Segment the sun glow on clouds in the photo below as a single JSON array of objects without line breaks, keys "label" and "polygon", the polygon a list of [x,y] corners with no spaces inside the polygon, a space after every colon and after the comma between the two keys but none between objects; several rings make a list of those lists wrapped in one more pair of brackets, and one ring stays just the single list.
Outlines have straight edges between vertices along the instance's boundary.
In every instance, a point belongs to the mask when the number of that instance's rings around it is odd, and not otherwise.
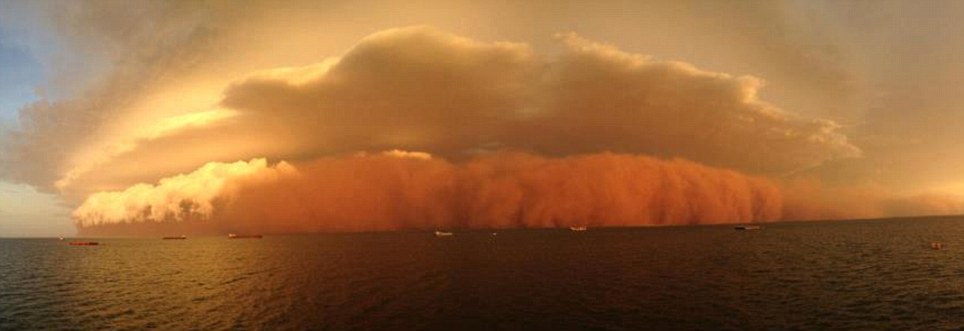
[{"label": "sun glow on clouds", "polygon": [[[107,224],[138,222],[163,222],[205,219],[212,217],[216,203],[228,204],[238,189],[260,183],[272,183],[285,177],[291,178],[299,173],[294,167],[283,161],[270,167],[265,158],[258,158],[247,161],[239,161],[231,163],[210,162],[192,172],[162,179],[156,184],[139,183],[121,191],[96,193],[87,198],[81,206],[74,211],[73,217],[78,225],[86,227]],[[427,153],[394,149],[373,155],[402,159],[423,160],[432,160],[431,155]],[[362,158],[373,157],[365,153],[357,153],[354,158]]]},{"label": "sun glow on clouds", "polygon": [[233,192],[232,181],[257,176],[264,178],[294,174],[295,170],[284,162],[269,168],[264,158],[230,163],[211,162],[190,173],[162,179],[155,185],[143,183],[132,186],[123,191],[115,192],[102,192],[91,195],[72,215],[80,226],[127,222],[148,222],[177,221],[210,216],[218,199],[230,199]]},{"label": "sun glow on clouds", "polygon": [[247,79],[252,80],[282,80],[292,85],[303,85],[309,82],[316,80],[324,75],[333,67],[338,64],[339,58],[331,57],[320,62],[300,67],[284,67],[258,71],[248,76]]},{"label": "sun glow on clouds", "polygon": [[64,191],[79,177],[110,161],[110,159],[124,153],[132,151],[138,148],[139,144],[167,136],[184,130],[200,128],[235,116],[237,112],[227,109],[217,109],[213,110],[190,113],[168,117],[144,127],[138,128],[126,138],[117,139],[104,146],[95,154],[85,153],[82,157],[78,157],[74,167],[67,171],[65,175],[56,181],[55,185],[59,190]]},{"label": "sun glow on clouds", "polygon": [[392,149],[394,150],[386,151],[382,152],[382,155],[397,157],[402,158],[409,158],[423,160],[428,160],[432,158],[431,154],[423,152],[404,151],[397,149]]}]

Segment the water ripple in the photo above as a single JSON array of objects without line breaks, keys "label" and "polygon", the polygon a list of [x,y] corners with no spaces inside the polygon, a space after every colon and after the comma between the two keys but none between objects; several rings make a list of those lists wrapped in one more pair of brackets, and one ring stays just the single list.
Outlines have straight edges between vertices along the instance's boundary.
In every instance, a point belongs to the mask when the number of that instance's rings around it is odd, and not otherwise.
[{"label": "water ripple", "polygon": [[[486,232],[461,233],[443,240],[426,233],[341,234],[302,236],[269,236],[262,240],[227,240],[223,238],[193,238],[183,241],[109,239],[101,247],[74,247],[55,240],[0,239],[0,330],[41,329],[196,329],[364,329],[483,330],[506,329],[697,330],[838,329],[964,329],[964,284],[964,224],[959,219],[900,221],[774,224],[761,231],[734,231],[726,226],[635,229],[594,229],[580,234],[562,230],[500,231],[498,238]],[[931,250],[929,242],[944,242],[945,250]]]}]

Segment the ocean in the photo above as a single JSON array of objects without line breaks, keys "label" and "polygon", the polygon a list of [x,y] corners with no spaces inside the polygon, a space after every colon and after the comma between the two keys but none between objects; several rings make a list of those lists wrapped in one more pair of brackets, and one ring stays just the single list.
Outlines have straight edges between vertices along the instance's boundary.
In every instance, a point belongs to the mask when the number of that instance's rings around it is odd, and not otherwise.
[{"label": "ocean", "polygon": [[[450,237],[436,237],[430,232],[404,232],[267,236],[262,239],[190,238],[186,240],[134,239],[97,239],[103,246],[70,246],[56,239],[0,239],[0,330],[60,329],[65,330],[253,330],[751,330],[813,329],[818,330],[927,330],[964,328],[964,218],[935,218],[766,224],[761,231],[737,231],[731,226],[590,229],[583,232],[555,229],[457,231]],[[944,249],[933,250],[930,242],[943,242]]]}]

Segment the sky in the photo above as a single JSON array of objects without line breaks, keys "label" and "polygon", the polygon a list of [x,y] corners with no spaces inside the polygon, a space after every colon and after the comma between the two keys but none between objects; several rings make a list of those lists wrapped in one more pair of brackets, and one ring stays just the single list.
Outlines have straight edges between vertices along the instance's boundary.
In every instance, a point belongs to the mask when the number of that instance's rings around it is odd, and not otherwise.
[{"label": "sky", "polygon": [[413,1],[248,2],[208,1],[0,1],[0,236],[58,236],[75,234],[153,234],[166,231],[221,232],[232,230],[271,232],[391,230],[408,228],[657,225],[958,214],[964,211],[964,158],[960,152],[964,119],[958,95],[964,83],[962,3],[955,1],[539,1],[527,2]]}]

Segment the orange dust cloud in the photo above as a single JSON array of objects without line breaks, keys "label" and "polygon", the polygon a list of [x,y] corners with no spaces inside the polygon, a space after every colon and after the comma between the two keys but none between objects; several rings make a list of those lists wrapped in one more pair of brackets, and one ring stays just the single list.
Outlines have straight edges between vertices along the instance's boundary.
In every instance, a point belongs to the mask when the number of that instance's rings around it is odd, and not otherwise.
[{"label": "orange dust cloud", "polygon": [[[88,200],[73,214],[81,233],[91,235],[131,235],[175,231],[190,233],[214,233],[237,232],[277,233],[453,228],[501,228],[558,227],[582,225],[590,227],[701,224],[771,221],[781,219],[782,199],[778,186],[769,180],[680,160],[664,160],[643,156],[607,153],[551,158],[521,153],[497,152],[457,164],[418,153],[394,152],[323,158],[293,167],[283,164],[267,168],[259,161],[235,163],[236,168],[254,164],[255,171],[193,173],[176,177],[183,181],[196,180],[213,176],[221,179],[216,194],[179,194],[171,189],[176,181],[169,178],[157,185],[123,192],[101,193],[114,198]],[[162,197],[158,199],[126,198],[128,194]],[[208,208],[186,208],[182,214],[174,206],[212,206]],[[219,168],[225,164],[209,164],[201,169]],[[124,204],[123,208],[109,205],[111,201]],[[164,193],[153,194],[141,192],[153,190]],[[171,212],[157,213],[158,207]]]}]

